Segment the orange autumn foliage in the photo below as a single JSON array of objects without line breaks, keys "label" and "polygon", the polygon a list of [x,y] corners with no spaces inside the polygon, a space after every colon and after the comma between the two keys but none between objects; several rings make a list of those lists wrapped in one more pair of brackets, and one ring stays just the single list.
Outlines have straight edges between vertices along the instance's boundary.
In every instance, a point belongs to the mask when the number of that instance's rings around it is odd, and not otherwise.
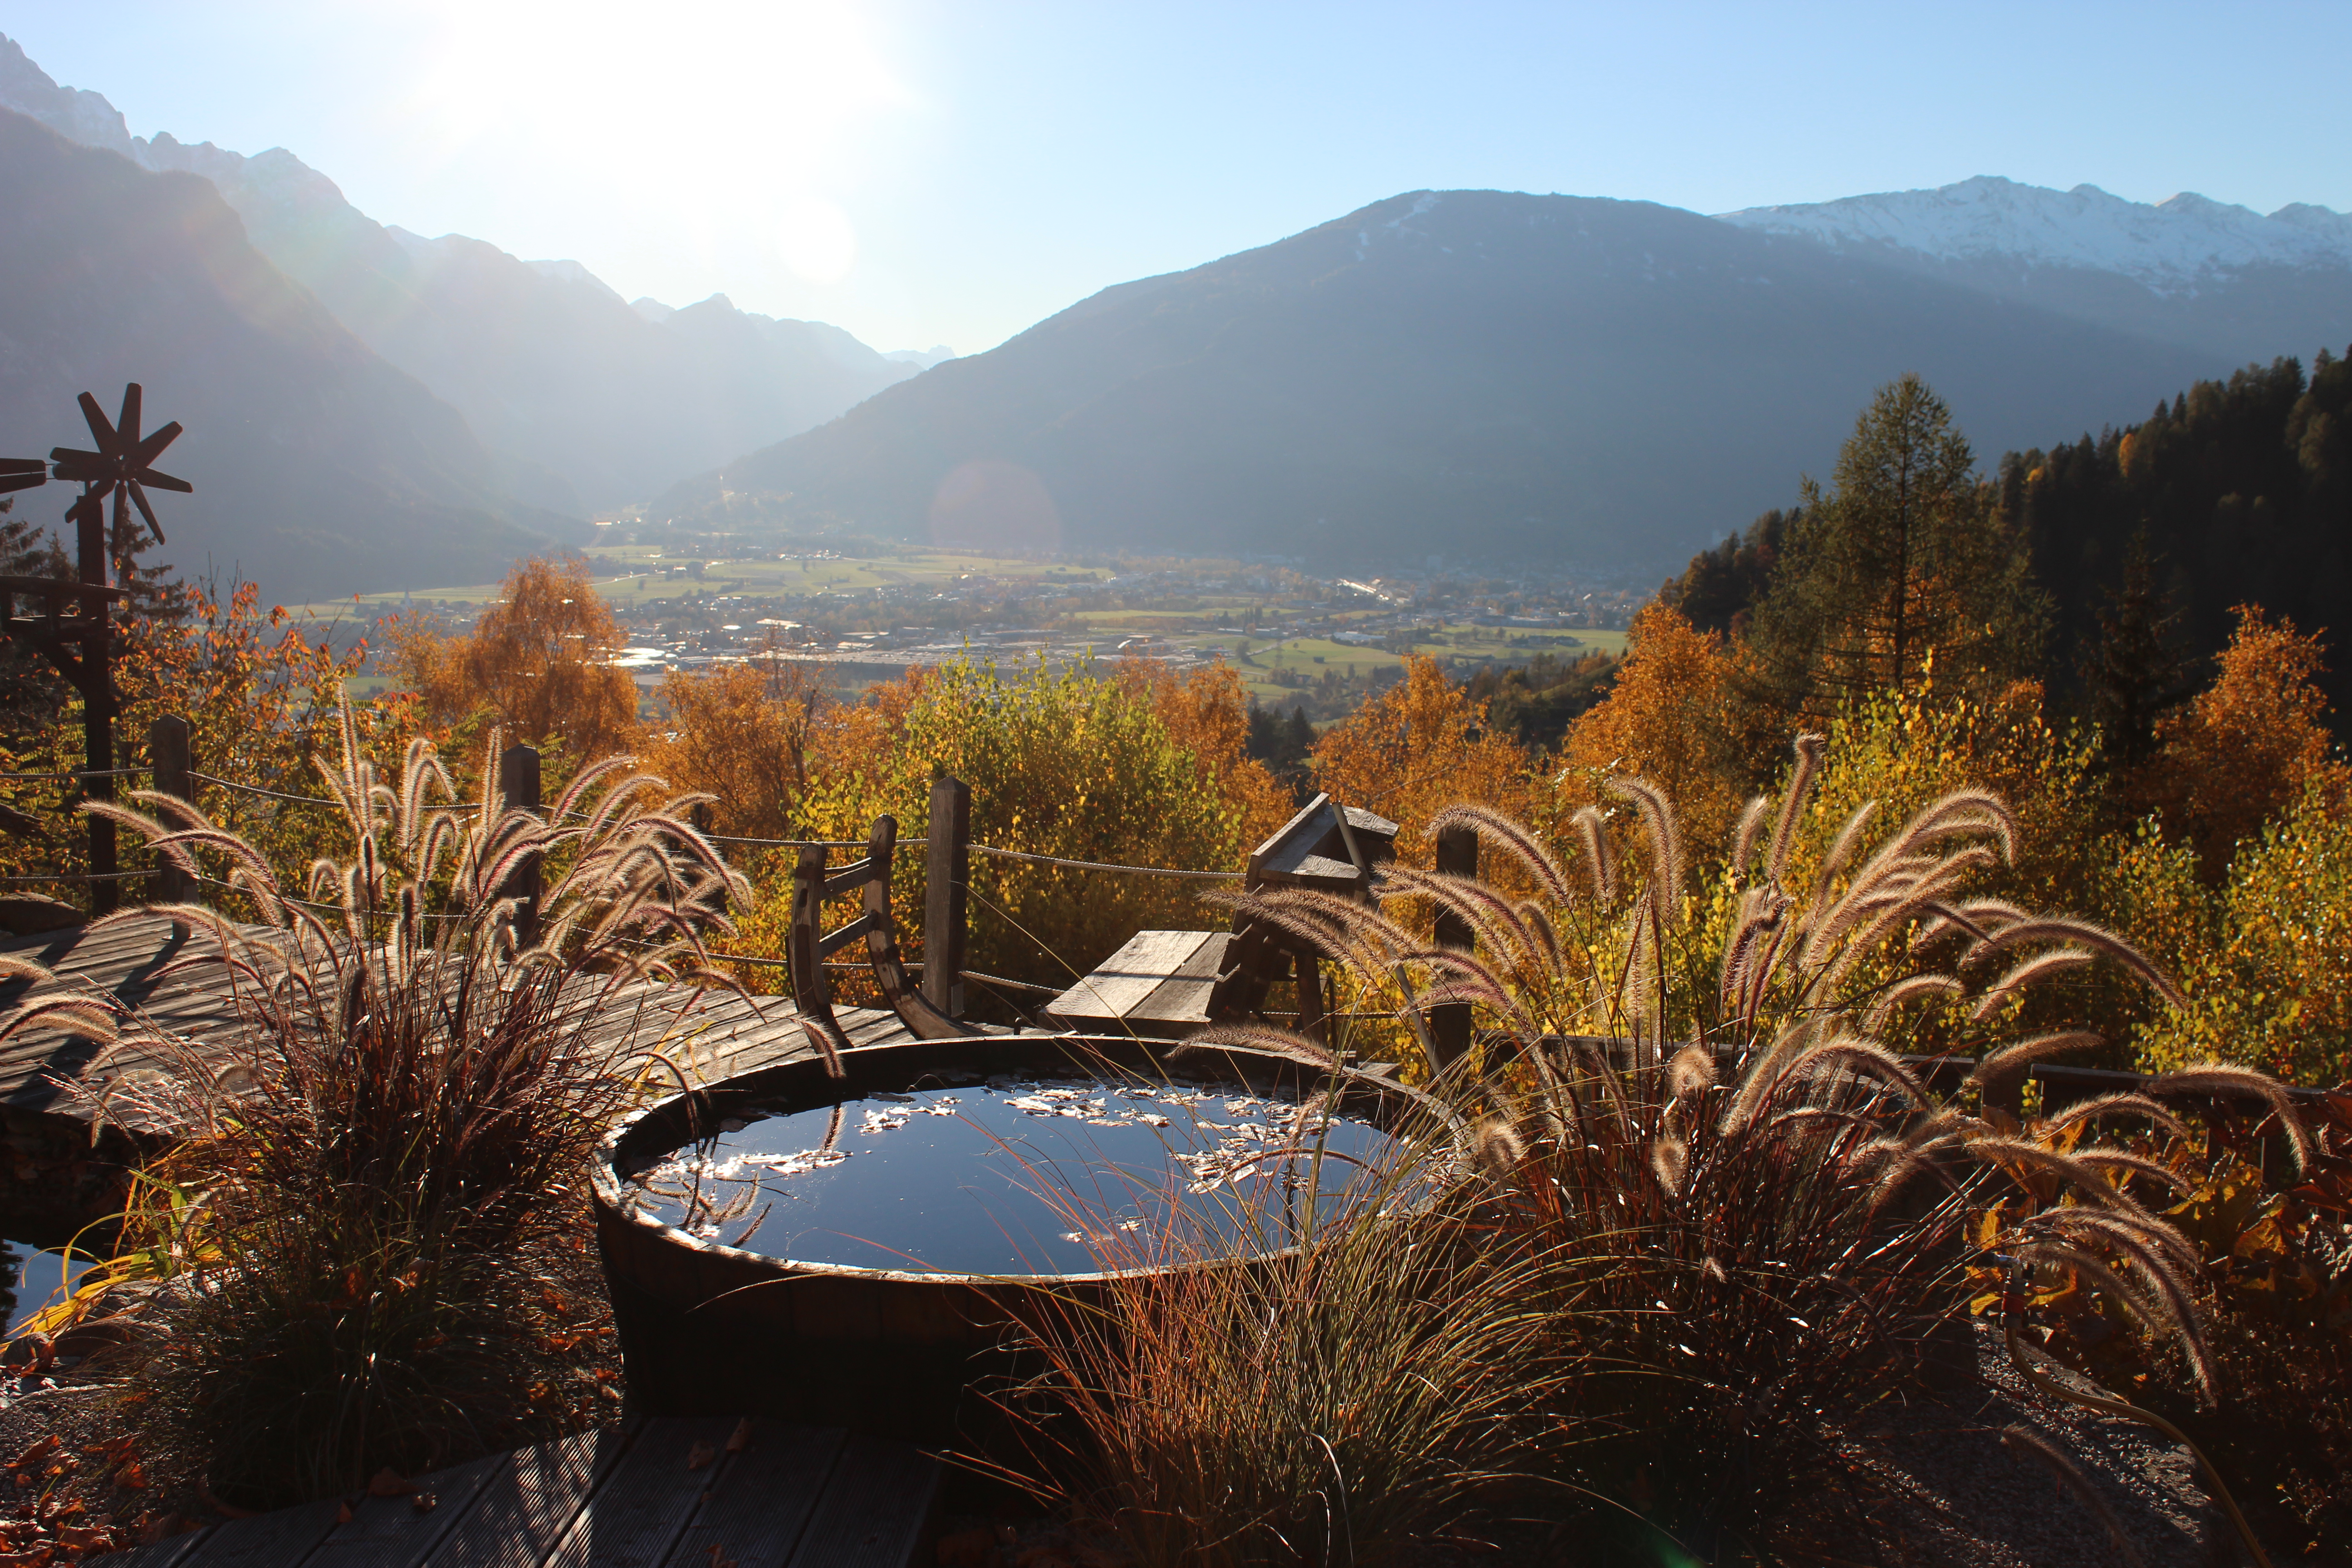
[{"label": "orange autumn foliage", "polygon": [[1635,775],[1664,788],[1678,807],[1687,844],[1709,851],[1725,844],[1742,802],[1751,757],[1768,754],[1754,744],[1739,681],[1738,658],[1720,637],[1698,631],[1674,607],[1654,600],[1638,614],[1630,627],[1627,656],[1610,694],[1571,728],[1562,750],[1562,784],[1570,785],[1571,805],[1601,798],[1597,784],[1604,775]]},{"label": "orange autumn foliage", "polygon": [[1526,816],[1529,795],[1531,757],[1517,742],[1486,727],[1486,702],[1475,700],[1430,658],[1410,657],[1405,678],[1370,699],[1352,715],[1326,731],[1313,751],[1318,784],[1348,805],[1370,810],[1399,823],[1398,853],[1426,865],[1433,853],[1422,836],[1425,826],[1438,811],[1461,802],[1487,805],[1516,816]]},{"label": "orange autumn foliage", "polygon": [[719,666],[704,673],[673,671],[662,689],[671,716],[665,732],[649,740],[640,753],[644,767],[664,778],[674,790],[711,794],[718,798],[709,814],[712,831],[736,837],[788,837],[796,830],[799,803],[806,788],[831,704],[804,663],[770,656],[741,664]]},{"label": "orange autumn foliage", "polygon": [[2221,876],[2234,850],[2312,789],[2340,802],[2352,789],[2352,772],[2336,753],[2326,723],[2328,703],[2317,682],[2326,667],[2318,634],[2301,634],[2287,617],[2270,622],[2258,605],[2240,605],[2236,627],[2210,687],[2157,726],[2160,751],[2134,785],[2141,802],[2161,811],[2169,832],[2189,838],[2208,880]]},{"label": "orange autumn foliage", "polygon": [[394,624],[395,666],[431,721],[446,729],[486,713],[518,739],[542,745],[555,740],[575,760],[630,750],[637,736],[635,685],[627,673],[608,664],[626,641],[619,623],[593,585],[584,559],[519,561],[505,578],[500,599],[484,613],[470,635],[450,638],[415,619]]}]

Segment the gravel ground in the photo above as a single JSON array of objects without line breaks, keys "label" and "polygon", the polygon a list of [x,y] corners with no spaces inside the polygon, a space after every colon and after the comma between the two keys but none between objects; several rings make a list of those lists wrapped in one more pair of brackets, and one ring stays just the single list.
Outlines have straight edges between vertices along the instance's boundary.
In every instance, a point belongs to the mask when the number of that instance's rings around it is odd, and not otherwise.
[{"label": "gravel ground", "polygon": [[[1885,1562],[1927,1568],[2032,1568],[2128,1563],[2099,1510],[2041,1459],[2002,1440],[2013,1426],[2040,1435],[2072,1459],[2147,1568],[2235,1564],[2249,1561],[2233,1530],[2205,1490],[2188,1450],[2148,1427],[2049,1398],[2032,1387],[2012,1367],[1999,1333],[1979,1326],[1976,1342],[1976,1377],[1937,1394],[1915,1397],[1891,1417],[1864,1426],[1849,1450],[1885,1489],[1872,1510],[1891,1547]],[[2053,1365],[2044,1365],[2057,1382],[2091,1393],[2092,1384]]]}]

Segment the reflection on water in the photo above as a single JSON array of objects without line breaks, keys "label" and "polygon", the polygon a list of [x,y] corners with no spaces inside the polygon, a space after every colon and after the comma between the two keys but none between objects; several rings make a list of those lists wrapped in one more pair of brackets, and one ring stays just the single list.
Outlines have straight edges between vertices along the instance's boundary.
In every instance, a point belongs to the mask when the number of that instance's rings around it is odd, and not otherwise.
[{"label": "reflection on water", "polygon": [[1367,1121],[1327,1115],[1318,1098],[1303,1104],[1221,1087],[998,1078],[967,1086],[872,1096],[791,1113],[740,1112],[717,1136],[629,1173],[639,1210],[703,1238],[806,1263],[982,1274],[1085,1272],[1103,1267],[1102,1247],[1147,1247],[1179,1216],[1192,1240],[1235,1239],[1255,1226],[1288,1233],[1271,1239],[1286,1245],[1306,1222],[1309,1193],[1325,1217],[1371,1185],[1391,1140]]}]

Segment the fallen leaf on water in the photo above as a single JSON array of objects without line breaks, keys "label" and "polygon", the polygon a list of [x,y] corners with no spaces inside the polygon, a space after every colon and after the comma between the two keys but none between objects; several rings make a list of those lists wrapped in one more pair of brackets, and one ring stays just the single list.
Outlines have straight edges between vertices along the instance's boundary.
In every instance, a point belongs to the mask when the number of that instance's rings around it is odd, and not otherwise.
[{"label": "fallen leaf on water", "polygon": [[437,1505],[437,1494],[419,1490],[411,1497],[412,1508],[420,1514],[432,1511]]},{"label": "fallen leaf on water", "polygon": [[737,1453],[745,1450],[750,1445],[751,1435],[751,1423],[750,1417],[741,1418],[725,1443],[725,1452]]},{"label": "fallen leaf on water", "polygon": [[389,1498],[413,1494],[416,1489],[415,1484],[400,1476],[389,1467],[385,1467],[367,1485],[368,1495],[380,1498]]},{"label": "fallen leaf on water", "polygon": [[715,1542],[709,1551],[712,1568],[740,1568],[736,1560],[725,1555],[722,1547]]},{"label": "fallen leaf on water", "polygon": [[712,1464],[718,1452],[709,1443],[698,1441],[692,1445],[688,1457],[688,1469],[698,1470]]},{"label": "fallen leaf on water", "polygon": [[58,1531],[58,1542],[60,1547],[77,1552],[104,1553],[114,1548],[110,1531],[105,1525],[93,1526],[67,1526]]},{"label": "fallen leaf on water", "polygon": [[142,1465],[138,1461],[132,1460],[122,1465],[112,1476],[112,1485],[126,1489],[142,1489],[149,1484]]},{"label": "fallen leaf on water", "polygon": [[0,1568],[41,1568],[52,1560],[53,1549],[44,1543],[22,1552],[0,1552]]},{"label": "fallen leaf on water", "polygon": [[355,1515],[349,1500],[343,1500],[339,1504],[336,1519],[338,1524],[347,1524],[354,1521]]}]

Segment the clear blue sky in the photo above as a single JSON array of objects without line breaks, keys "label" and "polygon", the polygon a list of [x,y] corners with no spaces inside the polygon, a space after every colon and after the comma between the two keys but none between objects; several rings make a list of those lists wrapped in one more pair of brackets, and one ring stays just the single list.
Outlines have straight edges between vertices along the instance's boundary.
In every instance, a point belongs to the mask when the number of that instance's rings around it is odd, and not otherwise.
[{"label": "clear blue sky", "polygon": [[282,144],[330,176],[371,216],[426,234],[468,233],[527,258],[576,258],[624,293],[683,304],[720,290],[749,310],[835,321],[877,346],[982,349],[1105,285],[1244,250],[1414,187],[1491,187],[1655,200],[1704,211],[1928,185],[1990,173],[2062,188],[2086,182],[2139,201],[2189,190],[2266,211],[2298,199],[2352,211],[2352,147],[2343,79],[2352,55],[2352,4],[1634,5],[992,4],[888,0],[868,5],[333,0],[0,0],[0,26],[60,82],[105,92],[141,135],[161,131],[249,153]]}]

